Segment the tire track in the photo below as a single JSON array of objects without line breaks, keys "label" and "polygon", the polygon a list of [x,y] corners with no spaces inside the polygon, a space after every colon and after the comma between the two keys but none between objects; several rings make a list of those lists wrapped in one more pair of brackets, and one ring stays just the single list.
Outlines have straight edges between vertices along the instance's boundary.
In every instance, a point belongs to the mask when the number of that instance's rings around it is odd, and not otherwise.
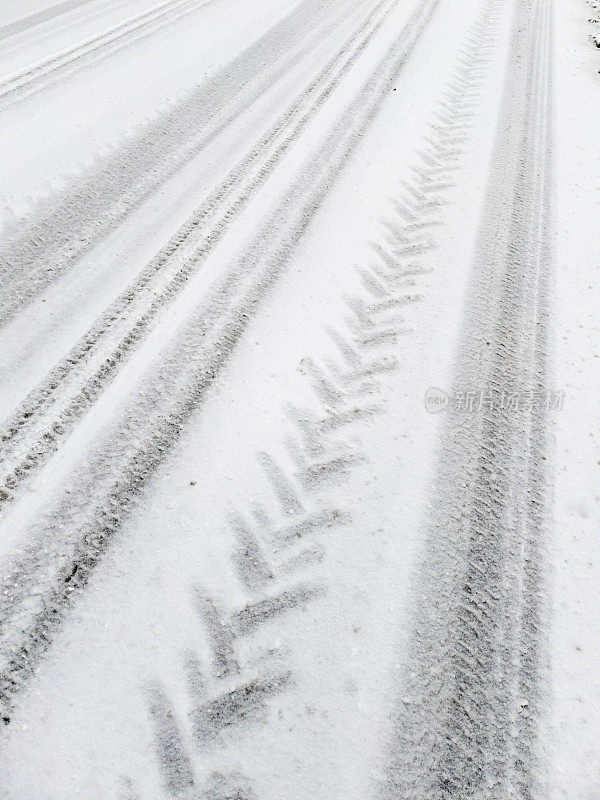
[{"label": "tire track", "polygon": [[600,2],[597,0],[587,0],[587,3],[590,7],[594,16],[589,19],[593,31],[590,35],[591,42],[595,47],[600,48]]},{"label": "tire track", "polygon": [[[546,699],[545,639],[547,624],[546,567],[547,512],[549,479],[545,466],[548,457],[547,408],[544,402],[549,386],[548,287],[551,264],[551,0],[530,0],[515,4],[512,37],[498,129],[453,394],[484,390],[488,399],[470,411],[451,411],[441,449],[435,506],[415,595],[415,631],[407,657],[402,701],[394,715],[394,732],[387,778],[380,796],[397,800],[498,800],[506,798],[541,800],[548,795],[542,779],[544,714]],[[504,395],[518,399],[504,405]]]},{"label": "tire track", "polygon": [[168,0],[88,39],[81,43],[10,75],[0,80],[0,107],[22,101],[52,84],[93,64],[174,22],[215,1],[213,0]]},{"label": "tire track", "polygon": [[[300,469],[291,476],[289,465],[282,465],[269,454],[260,452],[255,455],[272,487],[273,503],[269,503],[269,514],[261,504],[254,504],[250,513],[230,515],[225,536],[233,540],[231,560],[239,582],[249,596],[248,603],[228,611],[196,587],[191,594],[208,644],[208,653],[201,657],[194,646],[183,652],[171,668],[173,676],[183,672],[182,684],[187,687],[186,702],[177,704],[167,700],[169,692],[159,681],[154,681],[148,693],[148,708],[153,725],[154,749],[161,783],[169,795],[178,795],[183,762],[187,788],[198,790],[207,772],[206,758],[218,753],[216,767],[225,762],[225,749],[273,719],[270,705],[280,693],[298,691],[293,671],[287,667],[288,646],[271,648],[265,653],[259,645],[254,656],[240,657],[243,643],[265,626],[277,626],[283,616],[302,613],[306,606],[327,593],[320,583],[307,583],[298,575],[323,560],[323,548],[311,544],[317,536],[325,538],[330,528],[350,525],[349,515],[327,503],[327,489],[333,478],[339,484],[346,472],[339,468],[318,473],[322,492],[316,504],[307,496]],[[360,412],[381,387],[372,383],[373,376],[391,371],[361,354],[364,345],[355,340],[356,350],[339,331],[331,334],[342,359],[329,362],[324,370],[304,359],[300,371],[309,379],[317,410],[288,409],[296,435],[291,438],[292,465],[297,463],[296,453],[302,453],[302,467],[316,460],[330,464],[340,461],[340,452],[349,470],[357,464],[338,434],[362,418]],[[233,785],[243,784],[245,793],[253,782],[238,774]],[[337,426],[330,425],[332,413],[341,419]],[[157,721],[156,705],[164,709]]]},{"label": "tire track", "polygon": [[[410,292],[416,277],[426,271],[395,251],[414,237],[414,217],[420,217],[419,232],[436,224],[413,202],[414,215],[407,223],[402,212],[392,226],[396,246],[375,270],[358,269],[364,283],[361,293],[346,300],[351,313],[345,330],[327,330],[337,354],[320,365],[307,356],[298,368],[309,383],[314,402],[307,408],[288,405],[286,411],[295,433],[285,439],[289,457],[284,464],[267,452],[256,452],[256,458],[271,486],[273,503],[252,503],[244,512],[230,511],[224,538],[233,540],[230,558],[236,578],[251,599],[240,609],[226,610],[196,587],[192,599],[204,630],[208,653],[201,657],[194,646],[180,655],[187,692],[187,703],[170,703],[163,730],[154,731],[154,747],[162,785],[168,788],[172,774],[178,774],[182,751],[186,753],[187,771],[197,792],[203,782],[194,776],[207,773],[207,756],[217,768],[227,763],[227,748],[235,748],[242,737],[254,735],[257,727],[271,725],[277,711],[268,705],[284,692],[298,694],[301,683],[287,666],[289,651],[299,645],[296,640],[265,653],[258,646],[252,659],[239,657],[240,644],[266,625],[278,626],[284,641],[290,638],[279,619],[302,612],[306,606],[327,594],[327,586],[314,582],[314,572],[326,556],[329,530],[351,527],[352,515],[328,502],[330,485],[346,482],[350,473],[367,459],[360,444],[339,436],[361,420],[385,412],[387,404],[381,401],[381,381],[398,368],[398,360],[389,352],[390,338],[376,338],[376,333],[392,329],[396,334],[407,333],[403,322],[394,312],[417,299]],[[457,158],[439,147],[425,156],[423,168],[414,170],[420,186],[441,197],[436,187],[452,170]],[[172,757],[167,757],[164,745],[175,718],[181,746]],[[167,697],[168,691],[158,683],[158,697]],[[179,664],[173,663],[171,673],[178,676]],[[491,14],[481,20],[482,34]],[[251,779],[239,777],[246,786],[252,786]],[[300,577],[307,571],[311,584]],[[463,87],[452,90],[464,97]],[[299,694],[300,705],[309,699]],[[148,699],[150,714],[155,700]],[[438,175],[432,186],[431,171]]]},{"label": "tire track", "polygon": [[23,18],[0,28],[0,40],[7,38],[30,29],[31,28],[77,8],[86,3],[90,2],[90,0],[64,0],[64,1]]},{"label": "tire track", "polygon": [[[179,172],[229,125],[306,57],[352,12],[339,0],[331,5],[331,15],[323,19],[319,12],[322,0],[304,0],[296,8],[209,80],[196,88],[189,96],[149,124],[115,152],[98,161],[93,170],[63,192],[48,199],[28,218],[6,231],[0,257],[3,291],[0,300],[0,324],[4,324],[57,278],[74,268],[82,257],[121,225],[124,218],[151,196],[167,181]],[[352,10],[360,7],[366,0],[355,0]]]},{"label": "tire track", "polygon": [[[265,626],[279,625],[283,615],[297,614],[327,593],[327,586],[300,578],[305,571],[311,576],[326,556],[329,531],[352,526],[351,514],[330,505],[328,495],[332,482],[339,486],[365,458],[361,445],[338,436],[363,419],[385,412],[387,403],[380,401],[381,381],[398,368],[398,360],[388,351],[389,338],[377,339],[374,353],[372,339],[380,330],[407,333],[403,322],[393,312],[417,300],[411,290],[417,277],[427,271],[400,251],[413,241],[416,234],[440,224],[413,194],[403,200],[402,212],[386,225],[390,251],[374,242],[373,248],[382,262],[375,268],[358,270],[364,286],[360,294],[347,298],[350,315],[346,330],[327,330],[338,356],[319,365],[311,358],[303,358],[299,370],[309,382],[314,402],[310,408],[288,405],[286,415],[294,427],[294,434],[285,440],[290,459],[284,464],[265,451],[255,455],[272,487],[273,503],[254,503],[243,512],[229,512],[224,538],[232,539],[231,562],[238,580],[251,599],[241,608],[227,611],[195,586],[192,600],[204,630],[209,655],[199,656],[194,643],[169,670],[183,684],[187,687],[187,703],[169,701],[163,725],[157,729],[153,719],[154,747],[160,780],[167,793],[173,793],[172,777],[180,774],[182,754],[195,792],[200,790],[207,772],[207,757],[222,776],[228,748],[236,748],[240,738],[254,734],[258,725],[267,726],[274,720],[276,696],[284,692],[298,693],[298,682],[287,666],[289,645],[263,653],[259,646],[250,662],[239,655],[240,644]],[[422,155],[423,165],[414,170],[420,190],[440,198],[458,158],[441,143],[437,145]],[[485,39],[488,50],[494,44],[484,30],[494,15],[482,13],[478,41]],[[465,97],[465,82],[460,80],[446,93],[446,101]],[[148,697],[149,715],[157,702],[170,694],[160,682],[155,682],[157,697]],[[235,775],[233,798],[243,785],[243,798],[248,796],[251,779]],[[179,746],[170,752],[174,722]],[[289,636],[283,628],[281,634],[284,642]],[[321,490],[315,502],[314,489]],[[404,219],[410,207],[410,220]]]},{"label": "tire track", "polygon": [[268,177],[382,26],[393,8],[393,2],[371,11],[314,79],[211,195],[142,272],[134,283],[119,296],[81,339],[3,424],[0,436],[2,451],[0,462],[0,510],[12,498],[19,487],[57,448],[126,362],[128,357],[147,333],[156,317],[184,290],[190,277],[199,270],[207,257]]},{"label": "tire track", "polygon": [[214,290],[207,296],[148,372],[122,416],[103,437],[69,481],[68,494],[29,530],[19,557],[5,567],[0,603],[2,626],[0,649],[0,700],[6,721],[17,694],[25,688],[74,598],[83,591],[94,568],[131,509],[144,485],[165,457],[225,363],[264,296],[281,275],[290,256],[353,151],[368,128],[384,98],[425,29],[440,0],[429,0],[418,8],[359,91],[279,203],[271,217]]}]

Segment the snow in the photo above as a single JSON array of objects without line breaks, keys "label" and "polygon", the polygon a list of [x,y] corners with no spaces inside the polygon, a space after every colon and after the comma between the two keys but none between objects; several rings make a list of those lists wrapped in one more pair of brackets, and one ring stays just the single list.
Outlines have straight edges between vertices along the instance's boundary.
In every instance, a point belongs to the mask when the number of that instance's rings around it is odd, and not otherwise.
[{"label": "snow", "polygon": [[[0,689],[0,799],[162,800],[171,797],[204,800],[382,800],[411,775],[391,775],[399,746],[398,709],[411,707],[415,649],[431,632],[416,629],[440,598],[421,596],[438,565],[431,553],[431,520],[446,510],[444,491],[473,474],[459,462],[451,479],[440,477],[453,417],[428,413],[423,397],[431,386],[451,393],[465,348],[465,322],[473,312],[473,276],[487,231],[484,213],[504,117],[518,1],[385,1],[210,0],[36,88],[35,92],[2,99],[3,80],[163,5],[154,0],[88,0],[4,38],[0,62],[0,207],[4,208],[3,295],[12,316],[0,322],[0,429],[6,437],[0,455]],[[548,539],[551,611],[538,634],[549,645],[538,678],[550,724],[531,698],[519,697],[519,709],[529,708],[545,752],[539,763],[529,749],[532,795],[494,770],[501,757],[488,742],[480,752],[486,780],[471,799],[593,800],[600,796],[599,451],[598,207],[600,203],[600,157],[596,140],[599,76],[586,2],[554,2],[551,164],[554,206],[547,360],[552,387],[565,393],[565,404],[550,420]],[[76,249],[87,180],[116,166],[131,174],[131,209],[104,229],[112,203],[127,203],[118,183],[93,184],[116,193],[99,199],[98,238],[69,263],[60,247],[23,266],[12,262],[11,242],[35,220],[42,239],[63,223]],[[148,147],[164,119],[181,117],[192,92],[213,80],[223,99],[210,139],[198,147],[190,131],[161,153],[150,191],[138,194],[135,156],[121,157],[128,146]],[[395,284],[384,266],[393,225],[410,244]],[[52,5],[40,0],[6,1],[0,30]],[[277,56],[255,76],[260,54],[248,58],[230,80],[228,66],[262,40]],[[497,709],[485,675],[465,703],[468,713]],[[118,304],[158,252],[162,271],[128,303]],[[395,799],[460,800],[424,785]],[[442,562],[441,586],[461,567],[462,544]],[[45,220],[75,190],[79,204],[70,217]],[[454,683],[448,659],[429,666],[448,688]],[[549,125],[532,100],[529,132]],[[439,754],[435,719],[428,719],[432,760]],[[465,449],[480,446],[469,420],[464,426]],[[542,15],[550,0],[526,0],[523,8]],[[359,367],[340,351],[342,338],[361,356]],[[133,343],[125,341],[137,316],[147,319]],[[399,202],[419,211],[402,222]],[[468,534],[468,503],[456,527]],[[211,195],[204,218],[187,223]],[[298,23],[297,36],[284,28],[290,14]],[[447,100],[460,85],[465,104]],[[484,347],[473,374],[490,358]],[[497,277],[489,276],[490,309]],[[100,344],[84,345],[92,329]],[[517,733],[511,747],[529,746]]]},{"label": "snow", "polygon": [[586,8],[575,4],[573,8],[564,8],[556,25],[558,40],[556,65],[561,84],[556,103],[556,180],[558,228],[556,266],[556,383],[566,391],[564,407],[556,421],[555,556],[555,584],[553,640],[554,705],[555,733],[557,743],[555,797],[587,800],[597,795],[600,785],[598,758],[600,743],[600,687],[596,665],[600,656],[599,644],[597,567],[599,554],[598,524],[600,513],[598,435],[600,386],[599,382],[600,334],[596,304],[599,275],[593,223],[600,211],[600,156],[589,131],[597,124],[596,102],[598,97],[600,60],[593,48],[586,48]]}]

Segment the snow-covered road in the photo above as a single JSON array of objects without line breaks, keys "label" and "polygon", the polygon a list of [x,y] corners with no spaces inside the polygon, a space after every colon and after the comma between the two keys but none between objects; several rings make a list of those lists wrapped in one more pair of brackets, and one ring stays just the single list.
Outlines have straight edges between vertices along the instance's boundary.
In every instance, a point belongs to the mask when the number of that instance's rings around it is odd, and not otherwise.
[{"label": "snow-covered road", "polygon": [[592,44],[594,3],[572,0],[148,0],[5,0],[0,21],[0,718],[0,796],[3,800],[549,800],[600,799],[600,454],[600,326],[597,319],[600,247],[599,54]]}]

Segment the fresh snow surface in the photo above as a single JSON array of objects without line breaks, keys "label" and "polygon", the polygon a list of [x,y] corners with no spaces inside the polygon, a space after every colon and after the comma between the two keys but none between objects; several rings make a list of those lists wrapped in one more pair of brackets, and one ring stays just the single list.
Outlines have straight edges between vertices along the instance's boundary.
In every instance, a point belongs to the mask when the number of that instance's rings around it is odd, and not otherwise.
[{"label": "fresh snow surface", "polygon": [[600,800],[600,151],[600,5],[592,0],[2,0],[0,21],[0,800]]}]

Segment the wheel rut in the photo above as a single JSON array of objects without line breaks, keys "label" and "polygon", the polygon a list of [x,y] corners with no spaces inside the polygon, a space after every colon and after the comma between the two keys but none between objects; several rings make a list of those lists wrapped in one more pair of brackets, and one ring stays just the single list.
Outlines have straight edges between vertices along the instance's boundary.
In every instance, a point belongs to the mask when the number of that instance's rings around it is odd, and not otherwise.
[{"label": "wheel rut", "polygon": [[[120,419],[95,446],[69,481],[69,491],[29,530],[21,555],[9,570],[1,600],[3,625],[0,658],[3,664],[0,691],[4,716],[9,719],[13,701],[26,686],[74,599],[83,591],[92,572],[135,502],[136,496],[176,442],[182,429],[225,363],[261,301],[280,276],[301,237],[376,114],[383,99],[426,28],[439,2],[433,0],[420,6],[401,31],[320,146],[281,199],[272,215],[215,287],[203,300],[143,379]],[[259,609],[241,616],[236,625],[253,627],[267,610]],[[376,338],[364,346],[376,347]]]},{"label": "wheel rut", "polygon": [[403,697],[396,712],[388,773],[381,796],[417,800],[540,798],[548,796],[543,783],[543,738],[546,702],[547,558],[549,478],[546,467],[549,446],[548,423],[551,407],[548,287],[551,279],[552,249],[551,150],[552,146],[551,83],[551,1],[535,0],[516,4],[501,113],[458,358],[452,397],[476,400],[450,409],[442,442],[434,493],[436,510],[431,519],[415,593],[419,607],[403,685]]}]

